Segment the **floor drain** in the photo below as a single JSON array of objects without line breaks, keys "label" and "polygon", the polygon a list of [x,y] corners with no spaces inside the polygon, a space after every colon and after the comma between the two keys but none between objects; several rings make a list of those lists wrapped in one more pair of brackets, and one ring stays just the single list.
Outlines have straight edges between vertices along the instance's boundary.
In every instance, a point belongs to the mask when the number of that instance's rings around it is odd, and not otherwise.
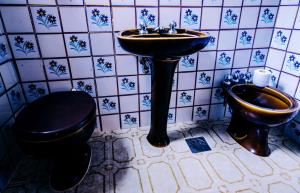
[{"label": "floor drain", "polygon": [[210,151],[211,149],[208,144],[204,137],[198,137],[194,138],[191,138],[185,139],[192,153],[204,152],[205,151]]}]

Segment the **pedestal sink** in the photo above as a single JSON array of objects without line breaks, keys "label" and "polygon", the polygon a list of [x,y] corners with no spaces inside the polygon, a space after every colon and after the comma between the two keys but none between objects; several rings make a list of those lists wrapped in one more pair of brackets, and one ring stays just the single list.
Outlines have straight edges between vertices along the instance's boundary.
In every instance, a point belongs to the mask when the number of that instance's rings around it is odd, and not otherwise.
[{"label": "pedestal sink", "polygon": [[167,133],[167,119],[169,107],[173,78],[176,67],[181,57],[183,56],[192,54],[204,48],[210,40],[210,36],[204,33],[196,31],[183,29],[176,29],[176,33],[168,33],[168,29],[158,31],[150,28],[148,28],[146,34],[141,34],[138,29],[127,30],[120,32],[117,38],[121,47],[125,50],[133,54],[141,56],[151,57],[153,61],[151,77],[152,86],[151,93],[151,127],[147,139],[152,146],[161,147],[167,146],[170,142]]}]

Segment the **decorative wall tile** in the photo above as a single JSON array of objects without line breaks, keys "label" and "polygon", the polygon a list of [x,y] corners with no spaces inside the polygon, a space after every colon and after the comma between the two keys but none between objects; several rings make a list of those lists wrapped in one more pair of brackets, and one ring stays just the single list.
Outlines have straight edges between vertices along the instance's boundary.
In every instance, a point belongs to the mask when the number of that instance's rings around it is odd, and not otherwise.
[{"label": "decorative wall tile", "polygon": [[241,9],[239,8],[231,8],[225,7],[227,8],[223,8],[222,15],[222,20],[221,27],[222,29],[226,29],[237,28],[239,24],[240,14]]},{"label": "decorative wall tile", "polygon": [[292,30],[276,29],[274,31],[271,45],[272,47],[284,50],[288,47],[287,46],[289,39],[291,31]]},{"label": "decorative wall tile", "polygon": [[196,87],[197,88],[208,88],[212,86],[213,78],[213,71],[199,71],[198,73],[197,71]]},{"label": "decorative wall tile", "polygon": [[269,52],[266,65],[267,66],[280,71],[282,67],[284,61],[285,53],[285,52],[280,50],[270,49]]},{"label": "decorative wall tile", "polygon": [[70,77],[70,75],[68,63],[66,59],[50,59],[48,60],[44,60],[44,66],[47,76],[48,79],[50,80],[65,79],[69,79]]},{"label": "decorative wall tile", "polygon": [[86,8],[87,14],[87,18],[89,27],[89,31],[96,31],[94,32],[101,31],[111,31],[112,29],[112,24],[110,8],[106,7],[88,7]]},{"label": "decorative wall tile", "polygon": [[139,114],[137,113],[124,113],[126,114],[121,114],[121,120],[122,128],[128,128],[139,127]]},{"label": "decorative wall tile", "polygon": [[258,27],[272,27],[274,26],[276,17],[277,11],[278,8],[274,7],[261,7],[261,10],[259,16]]},{"label": "decorative wall tile", "polygon": [[283,65],[282,71],[292,74],[296,76],[300,76],[300,55],[289,53],[287,53],[285,59],[285,61]]},{"label": "decorative wall tile", "polygon": [[205,106],[194,106],[193,121],[204,120],[206,120],[208,117],[209,110],[209,106],[207,105],[203,105]]},{"label": "decorative wall tile", "polygon": [[193,108],[191,107],[188,107],[184,108],[178,108],[176,114],[176,121],[180,122],[184,122],[191,121],[192,117]]},{"label": "decorative wall tile", "polygon": [[38,46],[36,42],[35,37],[32,35],[10,35],[9,38],[10,44],[12,47],[13,53],[15,58],[37,58],[41,55],[39,55]]},{"label": "decorative wall tile", "polygon": [[234,56],[233,67],[236,68],[247,67],[249,66],[249,62],[251,57],[251,49],[245,49],[241,50],[236,50]]},{"label": "decorative wall tile", "polygon": [[103,130],[108,131],[117,129],[121,128],[120,123],[120,121],[116,121],[116,120],[120,120],[120,119],[119,115],[108,115],[104,116],[101,116],[101,121]]},{"label": "decorative wall tile", "polygon": [[[95,86],[94,80],[92,79],[82,79],[80,80],[73,80],[73,88],[74,88],[78,91],[83,91],[89,94],[93,97],[97,96],[96,95]],[[99,89],[99,87],[96,88]],[[99,96],[101,96],[100,94]]]},{"label": "decorative wall tile", "polygon": [[11,55],[9,46],[7,42],[6,36],[2,35],[0,35],[0,63],[1,63],[11,58]]},{"label": "decorative wall tile", "polygon": [[89,56],[90,54],[90,47],[89,43],[88,34],[65,34],[65,42],[68,56]]},{"label": "decorative wall tile", "polygon": [[192,29],[198,29],[200,28],[201,14],[201,9],[199,8],[182,8],[181,13],[181,28]]},{"label": "decorative wall tile", "polygon": [[265,48],[270,46],[270,44],[272,37],[273,29],[257,29],[255,33],[254,45],[252,46],[255,48]]},{"label": "decorative wall tile", "polygon": [[194,105],[205,105],[210,104],[211,94],[211,89],[202,89],[198,90],[195,90],[195,98]]},{"label": "decorative wall tile", "polygon": [[136,11],[136,15],[137,27],[142,22],[146,24],[149,27],[154,27],[158,26],[158,9],[156,8],[150,8],[144,7],[142,8],[137,8]]},{"label": "decorative wall tile", "polygon": [[118,97],[102,97],[104,98],[99,98],[99,103],[98,101],[99,105],[100,113],[103,114],[111,114],[118,113],[119,111]]},{"label": "decorative wall tile", "polygon": [[130,95],[126,96],[121,96],[119,97],[120,101],[120,111],[121,113],[130,112],[134,112],[138,111],[139,106],[139,102],[138,95]]},{"label": "decorative wall tile", "polygon": [[53,7],[31,7],[32,19],[34,23],[36,32],[41,33],[50,33],[61,32],[61,26],[57,8]]},{"label": "decorative wall tile", "polygon": [[217,49],[218,41],[218,37],[219,31],[205,31],[205,33],[207,33],[211,37],[209,42],[205,48],[202,50],[215,50]]},{"label": "decorative wall tile", "polygon": [[16,86],[12,88],[12,89],[8,91],[8,97],[10,101],[10,103],[12,107],[13,112],[15,112],[25,103],[25,99],[24,98],[23,93],[19,85],[16,85]]},{"label": "decorative wall tile", "polygon": [[197,53],[187,56],[182,57],[179,63],[179,71],[195,71],[197,66]]},{"label": "decorative wall tile", "polygon": [[194,91],[190,90],[185,90],[187,91],[178,91],[177,96],[178,94],[177,99],[177,106],[179,107],[188,106],[192,106],[193,104]]},{"label": "decorative wall tile", "polygon": [[137,93],[137,87],[138,89],[137,81],[137,77],[135,76],[128,76],[124,77],[118,77],[119,94],[121,95],[126,94],[133,94]]},{"label": "decorative wall tile", "polygon": [[48,94],[48,90],[47,86],[45,82],[35,82],[33,83],[25,83],[22,85],[27,99],[27,101],[31,102],[39,98]]},{"label": "decorative wall tile", "polygon": [[109,57],[94,57],[94,66],[96,78],[98,76],[106,76],[115,75],[115,65],[114,58],[111,56],[107,56]]},{"label": "decorative wall tile", "polygon": [[251,59],[250,66],[265,66],[266,61],[267,57],[267,53],[269,51],[266,49],[253,49]]},{"label": "decorative wall tile", "polygon": [[210,70],[215,68],[216,57],[216,53],[215,51],[211,51],[209,52],[199,52],[198,55],[198,70]]},{"label": "decorative wall tile", "polygon": [[217,53],[218,57],[217,55],[216,68],[216,69],[220,69],[229,68],[232,66],[233,55],[233,51],[221,51]]},{"label": "decorative wall tile", "polygon": [[245,48],[251,48],[253,44],[254,34],[254,30],[239,30],[238,35],[236,48],[238,49]]}]

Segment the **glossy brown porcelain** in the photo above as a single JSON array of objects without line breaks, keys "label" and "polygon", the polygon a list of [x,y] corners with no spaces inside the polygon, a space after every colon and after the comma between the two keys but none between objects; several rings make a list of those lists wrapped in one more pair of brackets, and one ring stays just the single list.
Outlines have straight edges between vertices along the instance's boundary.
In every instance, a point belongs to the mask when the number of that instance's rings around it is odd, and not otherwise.
[{"label": "glossy brown porcelain", "polygon": [[147,28],[148,34],[139,34],[139,30],[127,30],[120,33],[118,37],[118,40],[122,48],[127,51],[136,55],[151,57],[153,62],[151,69],[151,81],[152,85],[151,96],[151,127],[147,138],[150,144],[157,147],[162,147],[167,146],[170,142],[167,133],[167,119],[171,94],[174,73],[181,56],[190,55],[200,50],[206,46],[210,39],[210,37],[204,33],[191,30],[180,29],[176,29],[177,33],[175,34],[169,34],[167,29],[163,29],[164,32],[160,31],[159,33],[150,28]]},{"label": "glossy brown porcelain", "polygon": [[267,156],[270,154],[270,150],[268,146],[268,136],[269,128],[277,126],[287,122],[293,118],[298,111],[298,105],[297,101],[287,94],[274,88],[267,87],[261,88],[251,84],[238,84],[225,89],[225,98],[232,110],[232,119],[228,131],[231,136],[240,144],[248,150],[255,154],[262,156]]},{"label": "glossy brown porcelain", "polygon": [[196,31],[183,29],[177,29],[177,34],[160,33],[153,31],[154,29],[148,27],[148,34],[139,34],[139,31],[137,29],[129,30],[124,31],[119,34],[118,39],[120,44],[123,49],[131,53],[138,55],[145,56],[162,58],[171,57],[179,57],[192,54],[204,48],[210,40],[210,36],[204,33]]}]

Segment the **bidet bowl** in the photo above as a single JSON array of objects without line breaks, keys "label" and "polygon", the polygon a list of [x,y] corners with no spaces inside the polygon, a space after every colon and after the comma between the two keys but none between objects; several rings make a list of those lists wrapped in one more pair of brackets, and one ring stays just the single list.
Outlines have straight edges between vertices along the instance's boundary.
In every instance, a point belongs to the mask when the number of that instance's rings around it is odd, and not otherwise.
[{"label": "bidet bowl", "polygon": [[296,116],[298,109],[298,105],[297,101],[287,94],[274,88],[267,87],[261,88],[251,84],[237,84],[227,88],[224,87],[224,94],[229,106],[231,107],[232,113],[231,121],[227,131],[233,138],[238,143],[249,151],[260,156],[269,156],[271,152],[268,143],[268,138],[269,128],[277,126],[287,122]]},{"label": "bidet bowl", "polygon": [[177,33],[175,34],[164,33],[160,33],[156,32],[153,28],[148,28],[148,34],[139,34],[139,31],[136,29],[127,30],[120,32],[117,37],[120,44],[123,49],[127,51],[136,55],[161,58],[171,58],[184,56],[192,54],[204,48],[208,44],[210,37],[205,33],[197,31],[192,30],[180,29],[176,29]]},{"label": "bidet bowl", "polygon": [[227,100],[230,107],[234,110],[238,111],[241,116],[248,120],[257,124],[266,125],[271,127],[279,125],[285,123],[294,118],[297,113],[298,109],[298,105],[297,101],[287,94],[275,88],[267,87],[262,88],[258,87],[253,84],[238,84],[229,88],[225,94],[227,93]]}]

